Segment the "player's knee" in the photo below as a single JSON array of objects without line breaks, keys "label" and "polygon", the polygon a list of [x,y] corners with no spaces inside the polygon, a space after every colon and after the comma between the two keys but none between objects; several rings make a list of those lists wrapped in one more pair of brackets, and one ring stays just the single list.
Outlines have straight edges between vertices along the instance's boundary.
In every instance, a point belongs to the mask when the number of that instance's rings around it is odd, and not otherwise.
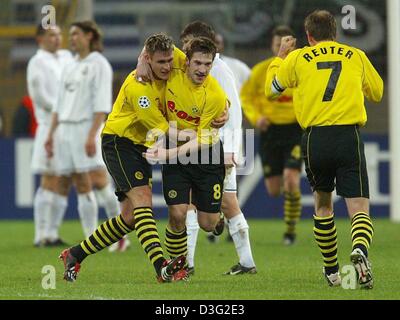
[{"label": "player's knee", "polygon": [[176,216],[170,215],[169,218],[169,224],[171,229],[172,229],[171,231],[175,232],[179,232],[186,228],[186,220],[184,217],[180,216]]},{"label": "player's knee", "polygon": [[121,203],[121,215],[125,223],[132,229],[134,228],[135,222],[133,211],[133,207],[131,203],[128,198],[125,198]]},{"label": "player's knee", "polygon": [[76,184],[76,189],[77,193],[84,194],[82,193],[87,193],[93,190],[91,184],[83,181],[80,181],[82,182]]},{"label": "player's knee", "polygon": [[240,212],[241,212],[239,205],[236,203],[230,203],[229,205],[221,206],[221,210],[226,218],[229,219],[233,218],[235,216]]},{"label": "player's knee", "polygon": [[104,169],[100,169],[95,171],[90,172],[90,178],[92,182],[93,188],[98,189],[103,189],[108,183],[109,182],[108,179],[106,172]]},{"label": "player's knee", "polygon": [[213,232],[219,220],[219,214],[211,215],[210,213],[209,216],[205,219],[199,219],[198,223],[199,223],[200,228],[207,232]]},{"label": "player's knee", "polygon": [[132,189],[126,194],[128,198],[132,201],[134,206],[137,207],[150,207],[152,204],[152,194],[151,190],[149,186],[139,186],[141,187],[136,187]]},{"label": "player's knee", "polygon": [[66,177],[60,177],[57,182],[57,188],[56,186],[57,192],[57,193],[62,195],[67,196],[69,192],[69,190],[71,186],[71,182],[70,178]]},{"label": "player's knee", "polygon": [[270,197],[279,197],[281,194],[281,185],[280,183],[276,183],[273,181],[271,181],[271,178],[267,178],[264,182],[267,192]]},{"label": "player's knee", "polygon": [[186,226],[186,222],[187,210],[188,206],[186,205],[171,205],[173,206],[169,206],[169,224],[173,232],[179,232],[183,230]]}]

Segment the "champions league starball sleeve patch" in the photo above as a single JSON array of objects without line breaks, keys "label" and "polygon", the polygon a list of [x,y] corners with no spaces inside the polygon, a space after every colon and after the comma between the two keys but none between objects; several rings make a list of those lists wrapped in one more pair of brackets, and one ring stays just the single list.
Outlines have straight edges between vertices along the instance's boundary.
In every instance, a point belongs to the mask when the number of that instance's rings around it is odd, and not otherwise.
[{"label": "champions league starball sleeve patch", "polygon": [[140,107],[146,109],[144,108],[149,108],[151,103],[149,98],[146,96],[142,96],[138,99],[138,103]]}]

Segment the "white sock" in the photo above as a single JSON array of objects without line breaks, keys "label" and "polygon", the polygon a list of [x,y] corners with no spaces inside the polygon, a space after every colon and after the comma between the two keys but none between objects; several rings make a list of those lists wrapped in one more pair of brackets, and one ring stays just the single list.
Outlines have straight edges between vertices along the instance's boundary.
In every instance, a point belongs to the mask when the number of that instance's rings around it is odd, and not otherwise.
[{"label": "white sock", "polygon": [[96,199],[93,190],[88,193],[84,194],[78,194],[78,210],[82,225],[84,233],[86,237],[90,236],[96,229],[98,224],[98,207]]},{"label": "white sock", "polygon": [[187,213],[186,223],[187,233],[187,258],[188,266],[190,267],[194,267],[194,257],[197,240],[198,233],[199,229],[199,226],[197,218],[197,212],[194,210],[189,210]]},{"label": "white sock", "polygon": [[249,230],[248,232],[249,227],[243,213],[241,213],[228,220],[229,227],[229,231],[232,237],[239,259],[240,264],[245,267],[250,268],[255,266],[255,264],[252,255],[249,238]]},{"label": "white sock", "polygon": [[64,217],[66,211],[67,205],[68,204],[67,197],[59,194],[54,193],[54,198],[52,211],[49,217],[49,222],[47,227],[47,231],[46,233],[48,238],[53,241],[59,238],[59,229]]},{"label": "white sock", "polygon": [[118,215],[121,211],[119,203],[113,191],[110,183],[109,183],[102,189],[97,189],[94,191],[98,202],[100,204],[103,206],[106,212],[108,218],[112,218]]},{"label": "white sock", "polygon": [[37,243],[45,239],[46,235],[46,230],[50,214],[51,214],[53,202],[54,193],[48,190],[39,187],[36,192],[34,199],[34,220],[35,228],[34,243]]}]

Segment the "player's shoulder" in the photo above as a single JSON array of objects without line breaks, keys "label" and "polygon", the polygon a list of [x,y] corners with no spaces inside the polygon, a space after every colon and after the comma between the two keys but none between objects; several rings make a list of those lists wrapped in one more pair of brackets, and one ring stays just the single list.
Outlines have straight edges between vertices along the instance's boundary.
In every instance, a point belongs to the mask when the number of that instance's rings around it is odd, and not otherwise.
[{"label": "player's shoulder", "polygon": [[42,64],[46,61],[46,58],[44,53],[43,50],[39,49],[40,50],[37,50],[35,54],[30,58],[28,62],[28,66],[30,66]]},{"label": "player's shoulder", "polygon": [[90,54],[87,58],[87,61],[94,63],[100,67],[104,67],[107,68],[112,69],[110,62],[107,59],[104,55],[99,52],[95,51],[91,53]]},{"label": "player's shoulder", "polygon": [[144,95],[150,95],[153,89],[151,83],[138,81],[135,77],[136,70],[133,70],[125,79],[125,80],[122,86],[123,86],[126,95],[133,97],[137,96],[138,97]]},{"label": "player's shoulder", "polygon": [[216,78],[215,78],[211,75],[210,74],[207,80],[207,85],[206,87],[207,91],[207,95],[208,95],[214,99],[226,99],[226,94],[225,92],[219,83]]},{"label": "player's shoulder", "polygon": [[221,59],[220,54],[219,56],[218,52],[214,59],[212,67],[213,69],[217,69],[222,71],[225,72],[231,72],[231,70],[228,65],[225,61]]},{"label": "player's shoulder", "polygon": [[64,49],[61,49],[57,51],[57,54],[62,58],[68,59],[72,59],[73,57],[72,53],[68,50]]}]

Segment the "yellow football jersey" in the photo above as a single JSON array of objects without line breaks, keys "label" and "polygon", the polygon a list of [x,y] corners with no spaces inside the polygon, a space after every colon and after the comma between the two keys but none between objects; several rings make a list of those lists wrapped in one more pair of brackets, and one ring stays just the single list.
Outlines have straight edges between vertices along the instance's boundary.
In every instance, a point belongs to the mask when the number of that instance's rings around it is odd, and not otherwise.
[{"label": "yellow football jersey", "polygon": [[184,69],[180,68],[174,68],[166,86],[166,92],[165,96],[166,100],[167,120],[177,122],[177,130],[191,129],[197,131],[198,141],[202,144],[213,144],[219,141],[218,129],[213,129],[211,125],[212,120],[221,116],[229,102],[225,93],[218,83],[216,79],[209,75],[203,84],[199,85],[194,84],[187,76]]},{"label": "yellow football jersey", "polygon": [[153,144],[156,136],[166,132],[169,127],[167,120],[164,116],[165,86],[165,81],[157,80],[150,83],[141,83],[135,80],[133,71],[125,80],[114,103],[112,111],[109,115],[102,133],[107,134],[115,134],[121,137],[125,137],[131,140],[136,144],[140,144],[149,147]]},{"label": "yellow football jersey", "polygon": [[293,89],[287,89],[280,95],[278,99],[272,100],[268,100],[265,96],[265,91],[266,71],[274,58],[269,58],[259,63],[253,67],[250,76],[241,89],[240,96],[242,104],[242,108],[246,117],[253,126],[256,126],[257,120],[264,116],[267,120],[273,124],[289,124],[297,122],[293,107]]},{"label": "yellow football jersey", "polygon": [[323,41],[314,46],[295,50],[288,55],[284,60],[277,58],[270,65],[268,72],[276,73],[275,79],[265,84],[265,94],[269,97],[273,97],[284,88],[294,88],[294,106],[297,120],[304,129],[311,126],[348,125],[355,124],[364,125],[367,120],[367,116],[364,104],[364,94],[370,101],[379,102],[383,94],[383,81],[363,51],[334,41]]}]

